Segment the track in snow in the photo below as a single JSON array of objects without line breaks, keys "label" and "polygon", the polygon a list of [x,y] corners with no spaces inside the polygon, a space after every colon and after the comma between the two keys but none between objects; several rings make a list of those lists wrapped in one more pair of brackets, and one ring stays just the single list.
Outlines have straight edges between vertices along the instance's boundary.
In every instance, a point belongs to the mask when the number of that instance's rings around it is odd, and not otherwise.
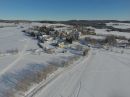
[{"label": "track in snow", "polygon": [[89,60],[83,60],[82,62],[71,69],[63,73],[55,79],[45,87],[36,95],[33,97],[130,97],[130,92],[129,94],[130,86],[130,76],[129,78],[130,72],[130,68],[127,68],[127,66],[119,61],[114,59],[111,55],[108,55],[108,53],[97,52],[96,54],[93,54]]},{"label": "track in snow", "polygon": [[[43,95],[39,97],[65,97],[64,95],[69,95],[73,96],[73,95],[76,90],[76,89],[80,89],[79,86],[81,85],[80,81],[83,74],[85,72],[85,68],[88,66],[83,64],[87,63],[86,64],[92,59],[92,56],[89,56],[89,58],[82,60],[83,61],[79,63],[82,65],[77,64],[72,68],[70,70],[70,68],[64,72],[51,82],[47,85],[47,87],[49,86],[53,83],[59,79],[65,80],[63,82],[59,82],[59,85],[60,83],[62,87],[53,86],[55,87],[51,88],[50,92],[51,91],[52,91],[52,93],[49,93],[49,91],[48,91]],[[69,94],[64,94],[64,90],[65,90],[67,91],[71,89],[72,92],[68,93]],[[59,95],[59,93],[54,91],[54,93],[53,90],[53,89],[61,92]],[[68,85],[69,86],[71,86],[71,84],[74,86],[69,89]],[[79,68],[82,68],[82,70],[79,70]],[[73,72],[77,72],[76,74]],[[44,88],[42,89],[44,90],[46,87]],[[64,88],[64,89],[62,88],[63,86]],[[34,96],[32,96],[32,97],[36,97]],[[74,82],[72,81],[75,80]],[[70,82],[72,83],[67,83]],[[40,96],[36,96],[37,97],[38,97]],[[68,97],[70,96],[65,96]],[[86,67],[84,68],[84,66]],[[67,87],[64,87],[65,86]]]}]

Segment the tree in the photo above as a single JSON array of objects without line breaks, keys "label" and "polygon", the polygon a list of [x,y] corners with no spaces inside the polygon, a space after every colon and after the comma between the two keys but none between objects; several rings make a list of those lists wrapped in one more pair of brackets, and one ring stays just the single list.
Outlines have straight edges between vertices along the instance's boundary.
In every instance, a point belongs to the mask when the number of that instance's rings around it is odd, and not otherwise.
[{"label": "tree", "polygon": [[110,44],[108,45],[112,45],[116,44],[116,39],[114,35],[109,35],[111,36],[107,36],[105,42],[106,40],[106,43]]}]

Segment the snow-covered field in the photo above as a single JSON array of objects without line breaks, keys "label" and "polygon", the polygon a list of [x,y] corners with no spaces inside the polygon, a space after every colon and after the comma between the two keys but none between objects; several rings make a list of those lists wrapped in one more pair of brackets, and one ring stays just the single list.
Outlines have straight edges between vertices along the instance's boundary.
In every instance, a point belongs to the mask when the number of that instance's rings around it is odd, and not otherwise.
[{"label": "snow-covered field", "polygon": [[111,26],[115,28],[125,29],[129,29],[130,27],[130,23],[107,23],[107,26]]},{"label": "snow-covered field", "polygon": [[9,27],[15,27],[18,26],[14,23],[1,23],[0,21],[0,28]]},{"label": "snow-covered field", "polygon": [[68,69],[68,71],[63,73],[45,87],[35,96],[33,97],[129,97],[130,95],[130,85],[129,87],[130,81],[130,75],[129,77],[130,71],[130,61],[129,63],[130,58],[130,54],[124,54],[111,52],[99,50],[92,50],[92,51],[88,58],[85,59],[78,64],[76,64],[76,66],[70,69]]},{"label": "snow-covered field", "polygon": [[[89,54],[89,55],[85,57],[81,57],[78,61],[74,62],[70,62],[71,65],[64,69],[60,68],[51,75],[46,76],[52,76],[48,82],[48,78],[44,83],[44,79],[40,84],[36,83],[31,83],[31,87],[27,87],[29,91],[21,92],[17,93],[17,92],[16,87],[24,88],[18,85],[23,85],[18,81],[23,81],[22,79],[26,78],[31,75],[31,76],[36,73],[50,65],[58,64],[62,65],[69,61],[73,61],[72,60],[74,56],[80,52],[69,49],[66,53],[60,53],[63,51],[60,48],[56,49],[56,53],[50,54],[44,53],[37,45],[37,41],[34,39],[25,35],[22,31],[29,28],[33,26],[40,26],[44,25],[49,26],[63,26],[63,28],[54,28],[57,30],[67,30],[69,26],[61,24],[43,24],[34,22],[36,23],[22,23],[14,25],[13,23],[0,23],[0,26],[7,26],[0,28],[0,97],[15,97],[11,95],[13,91],[16,95],[16,97],[33,97],[27,94],[33,94],[33,88],[37,89],[36,90],[34,97],[130,97],[130,93],[129,92],[130,88],[129,83],[130,85],[130,76],[129,78],[130,70],[129,66],[130,54],[130,49],[121,49],[114,48],[109,50],[99,49],[92,49]],[[116,32],[107,32],[106,29],[96,29],[96,33],[99,35],[107,35],[111,34],[115,35],[124,36],[130,39],[130,33]],[[104,39],[104,36],[97,36],[90,35],[86,36],[83,36],[80,38],[89,37],[96,39]],[[80,44],[76,42],[72,44],[73,47]],[[38,86],[40,85],[43,86],[43,87]],[[46,81],[46,85],[44,85],[45,83]],[[123,54],[122,51],[123,50]]]},{"label": "snow-covered field", "polygon": [[[112,35],[119,36],[123,36],[127,38],[130,38],[130,33],[129,32],[125,32],[113,31],[106,31],[109,29],[95,29],[96,34],[99,35]],[[106,23],[107,26],[111,26],[115,28],[124,29],[130,29],[130,23]]]},{"label": "snow-covered field", "polygon": [[95,29],[96,34],[99,35],[109,35],[122,36],[127,37],[125,38],[130,38],[130,33],[124,32],[112,31],[108,32],[107,29]]},{"label": "snow-covered field", "polygon": [[[34,71],[30,71],[32,67],[33,68],[35,68],[37,71],[37,68],[41,67],[42,68],[46,67],[55,61],[56,62],[62,62],[63,60],[67,61],[70,58],[74,56],[74,54],[68,52],[65,54],[61,53],[53,54],[49,54],[43,53],[41,49],[37,46],[37,41],[34,39],[25,35],[24,34],[22,31],[23,30],[33,26],[41,26],[44,24],[38,23],[19,23],[21,24],[17,24],[17,26],[13,27],[8,27],[0,28],[0,97],[7,97],[8,94],[8,97],[12,97],[10,92],[14,91],[17,92],[14,89],[19,81],[19,79],[21,79],[24,77],[22,76],[28,75],[24,72],[30,72]],[[49,26],[51,26],[51,24],[46,24]],[[7,24],[3,24],[3,25],[7,25]],[[11,24],[9,24],[9,25],[13,25]],[[9,90],[12,89],[11,91]],[[2,25],[2,23],[0,24]],[[19,94],[18,96],[20,96]]]}]

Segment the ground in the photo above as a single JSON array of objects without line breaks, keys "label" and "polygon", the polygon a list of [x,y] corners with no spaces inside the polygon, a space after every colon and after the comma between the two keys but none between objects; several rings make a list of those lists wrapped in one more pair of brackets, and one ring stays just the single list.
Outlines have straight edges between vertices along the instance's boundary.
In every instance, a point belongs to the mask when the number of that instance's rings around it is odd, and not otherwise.
[{"label": "ground", "polygon": [[75,67],[71,68],[70,70],[70,68],[65,72],[63,73],[50,83],[39,92],[35,97],[129,97],[130,95],[129,91],[130,89],[129,85],[130,83],[130,78],[129,76],[130,72],[129,63],[130,65],[129,59],[130,61],[130,55],[126,54],[122,54],[113,52],[110,52],[102,50],[93,50],[90,55],[81,62],[80,63],[75,65]]},{"label": "ground", "polygon": [[[14,92],[16,93],[17,89],[15,89],[19,83],[19,81],[23,78],[25,78],[24,80],[26,80],[26,79],[25,76],[29,74],[28,73],[32,75],[33,72],[39,72],[41,69],[42,68],[43,69],[50,65],[55,64],[63,66],[62,65],[61,63],[69,60],[76,55],[74,54],[69,52],[69,51],[65,53],[62,53],[63,49],[56,49],[56,53],[50,54],[45,53],[39,48],[37,44],[37,40],[31,37],[26,36],[22,31],[22,30],[30,28],[30,27],[38,25],[39,26],[44,25],[40,23],[24,23],[16,24],[15,26],[11,26],[15,24],[11,23],[6,23],[2,24],[2,22],[0,25],[2,25],[2,28],[0,28],[0,88],[0,97],[8,97],[6,96],[10,95]],[[9,94],[6,92],[10,92],[11,89],[11,93],[11,94]],[[48,26],[51,24],[45,24]],[[20,97],[21,94],[17,96]],[[29,86],[28,89],[29,90],[30,90]],[[22,95],[24,94],[23,92]],[[40,66],[41,68],[39,68]],[[13,96],[9,96],[11,97]],[[34,69],[31,69],[32,68]]]},{"label": "ground", "polygon": [[[130,92],[129,94],[130,86],[129,88],[130,80],[129,76],[130,72],[130,49],[116,48],[110,48],[109,50],[99,49],[91,49],[87,57],[82,57],[80,56],[79,60],[72,63],[68,67],[64,68],[60,68],[56,71],[51,74],[47,76],[47,79],[38,84],[34,83],[31,87],[28,87],[28,91],[20,93],[16,93],[16,90],[14,91],[15,86],[19,85],[19,80],[23,78],[28,74],[35,76],[31,73],[41,70],[40,66],[41,67],[47,66],[54,63],[62,65],[62,60],[66,61],[71,60],[71,58],[80,53],[74,50],[76,45],[79,45],[79,42],[75,42],[71,45],[73,49],[69,49],[66,53],[62,53],[62,49],[56,49],[56,53],[50,54],[44,53],[37,45],[37,41],[34,39],[25,35],[22,31],[23,30],[33,26],[42,26],[43,24],[35,22],[36,23],[22,23],[18,24],[10,23],[0,23],[0,80],[0,97],[12,97],[10,93],[14,92],[17,94],[16,97],[130,97]],[[122,32],[107,32],[106,29],[96,29],[97,36],[87,35],[87,37],[91,37],[97,39],[103,39],[105,34],[111,34],[125,36],[130,39],[130,33]],[[118,27],[128,28],[130,25],[125,23],[123,27],[121,23]],[[61,24],[57,26],[67,26],[63,28],[64,31],[68,26]],[[57,30],[62,30],[62,28],[55,28]],[[44,25],[49,26],[52,24],[45,24]],[[56,26],[58,24],[53,24],[52,26]],[[86,37],[85,35],[80,38]],[[112,23],[107,25],[113,25]]]}]

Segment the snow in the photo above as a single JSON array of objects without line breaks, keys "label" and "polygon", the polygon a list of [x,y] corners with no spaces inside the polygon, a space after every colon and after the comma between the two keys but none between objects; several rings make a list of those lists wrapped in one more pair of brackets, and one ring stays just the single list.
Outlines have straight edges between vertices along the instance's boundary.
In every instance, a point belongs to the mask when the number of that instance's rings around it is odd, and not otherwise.
[{"label": "snow", "polygon": [[1,28],[6,27],[13,27],[18,26],[14,23],[6,23],[0,22],[0,27],[3,27]]},{"label": "snow", "polygon": [[106,23],[107,26],[111,26],[115,28],[125,29],[129,29],[130,27],[130,23]]},{"label": "snow", "polygon": [[129,63],[130,65],[129,59],[130,61],[130,55],[127,55],[127,58],[124,56],[125,54],[116,53],[98,50],[94,50],[91,55],[87,58],[81,61],[79,64],[75,64],[75,67],[72,68],[63,73],[41,90],[39,92],[35,97],[129,97],[130,95],[130,91],[129,93],[130,88],[129,86],[130,82],[130,78],[129,76],[130,72]]},{"label": "snow", "polygon": [[[37,68],[39,68],[36,66],[41,66],[42,68],[47,66],[50,65],[51,62],[60,62],[63,60],[67,61],[69,58],[74,56],[75,55],[69,52],[64,53],[58,52],[61,50],[57,49],[57,52],[53,54],[48,54],[43,52],[37,45],[37,41],[34,39],[25,35],[24,34],[22,31],[23,29],[27,29],[36,25],[38,26],[42,26],[44,24],[38,23],[21,23],[14,27],[8,27],[0,28],[0,97],[7,97],[7,93],[5,92],[10,92],[14,91],[14,88],[16,84],[17,86],[18,79],[23,78],[21,77],[25,76],[26,72],[33,68],[30,66],[33,66],[32,65]],[[19,52],[11,53],[11,52],[9,53],[8,51],[17,49],[18,51]],[[16,97],[20,97],[20,95],[18,93]],[[48,43],[44,45],[46,46],[50,43]],[[24,94],[23,92],[22,94]]]},{"label": "snow", "polygon": [[[129,63],[130,65],[129,59],[130,61],[130,49],[125,49],[113,48],[107,51],[102,49],[97,50],[93,48],[88,57],[83,57],[70,66],[64,69],[65,68],[60,68],[56,71],[51,74],[47,79],[39,84],[34,84],[30,87],[30,90],[22,94],[27,94],[34,90],[35,88],[37,91],[37,87],[41,87],[42,85],[46,84],[45,86],[41,88],[35,96],[36,97],[96,97],[120,97],[118,96],[126,97],[130,97],[130,93],[129,92],[130,88],[129,86],[130,82],[130,78],[129,76],[130,72]],[[11,27],[10,25],[14,25],[15,24],[5,23],[0,23],[0,25],[8,26],[9,27],[0,28],[0,97],[3,97],[3,96],[6,91],[11,92],[15,89],[14,88],[18,81],[17,78],[21,78],[27,73],[24,71],[29,71],[31,68],[33,72],[41,67],[45,67],[55,62],[59,63],[63,60],[68,61],[78,53],[81,53],[81,51],[77,51],[72,49],[69,49],[66,53],[62,53],[63,48],[54,48],[56,52],[51,54],[44,53],[37,45],[37,41],[34,39],[25,35],[22,31],[23,29],[27,29],[34,26],[40,26],[44,25],[51,26],[66,26],[62,28],[56,28],[59,29],[67,29],[68,26],[61,24],[56,24],[38,23],[34,22],[36,23],[21,23],[16,26]],[[129,33],[117,32],[107,32],[106,29],[96,29],[96,32],[99,36],[88,35],[87,37],[89,37],[97,39],[102,39],[105,37],[101,35],[106,35],[111,34],[125,36],[130,39],[130,35]],[[69,47],[71,48],[76,47],[74,46],[80,45],[79,42],[75,42]],[[8,50],[15,50],[16,49],[19,51],[15,53],[8,53]],[[50,46],[49,42],[44,44],[44,46]],[[22,97],[18,93],[16,97]],[[32,69],[33,65],[36,68]],[[8,97],[9,96],[4,96],[4,97]],[[123,53],[121,53],[122,51],[123,49]]]},{"label": "snow", "polygon": [[80,37],[81,39],[87,37],[87,38],[96,39],[101,39],[101,40],[106,38],[103,36],[99,36],[101,35],[97,36],[99,35],[84,35]]},{"label": "snow", "polygon": [[124,32],[112,31],[108,32],[107,29],[95,29],[96,34],[99,35],[110,35],[123,36],[127,38],[130,38],[130,33]]}]

